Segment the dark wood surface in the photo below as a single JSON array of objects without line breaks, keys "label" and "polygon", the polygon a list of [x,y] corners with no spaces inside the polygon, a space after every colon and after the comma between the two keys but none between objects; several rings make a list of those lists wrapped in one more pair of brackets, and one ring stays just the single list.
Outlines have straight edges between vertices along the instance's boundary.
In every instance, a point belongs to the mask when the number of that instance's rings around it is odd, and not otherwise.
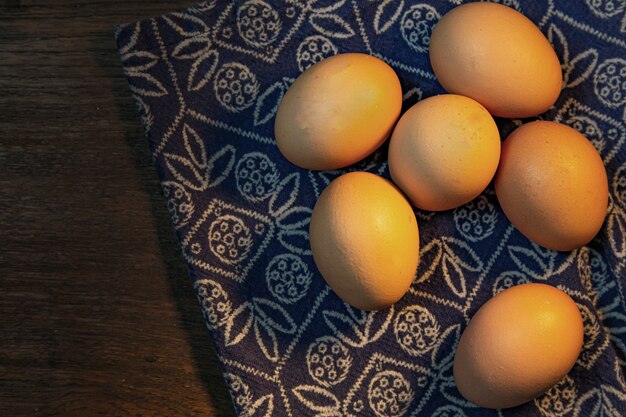
[{"label": "dark wood surface", "polygon": [[186,273],[130,92],[121,70],[111,26],[157,15],[194,2],[103,0],[58,1],[52,0],[0,0],[0,416],[233,416],[232,407],[214,351]]}]

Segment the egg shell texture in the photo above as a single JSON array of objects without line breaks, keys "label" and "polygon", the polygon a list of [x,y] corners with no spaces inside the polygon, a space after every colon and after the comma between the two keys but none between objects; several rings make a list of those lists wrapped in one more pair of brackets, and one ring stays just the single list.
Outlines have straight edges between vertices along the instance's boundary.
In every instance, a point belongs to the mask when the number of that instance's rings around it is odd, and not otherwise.
[{"label": "egg shell texture", "polygon": [[377,310],[397,302],[408,289],[415,275],[419,258],[419,231],[415,215],[408,201],[392,183],[374,174],[363,172],[352,172],[335,179],[321,194],[314,208],[310,225],[310,243],[315,262],[324,279],[337,295],[352,306],[365,310]]},{"label": "egg shell texture", "polygon": [[602,160],[592,143],[576,130],[568,126],[553,122],[537,121],[523,125],[510,134],[503,144],[501,160],[495,179],[496,196],[507,217],[519,231],[535,243],[550,249],[562,251],[572,250],[587,244],[599,231],[606,215],[608,203],[608,180]]},{"label": "egg shell texture", "polygon": [[392,68],[381,60],[369,55],[357,53],[345,53],[328,58],[310,67],[297,78],[285,94],[278,108],[275,123],[275,137],[278,148],[289,161],[303,168],[315,170],[328,170],[341,168],[357,162],[373,152],[387,139],[400,114],[402,103],[402,92],[399,80]]},{"label": "egg shell texture", "polygon": [[458,389],[468,401],[486,408],[510,408],[531,400],[562,379],[573,366],[581,350],[583,341],[583,321],[577,306],[569,296],[557,288],[544,284],[533,283],[511,287],[486,302],[473,317],[461,337],[454,359],[454,377]]},{"label": "egg shell texture", "polygon": [[560,63],[550,43],[532,21],[513,9],[496,3],[469,3],[455,8],[443,16],[432,31],[429,54],[432,67],[437,78],[446,91],[463,95],[476,99],[495,116],[520,118],[538,115],[551,107],[559,96],[562,86],[562,73]]},{"label": "egg shell texture", "polygon": [[417,103],[403,115],[394,130],[389,148],[389,166],[392,179],[406,194],[415,206],[427,210],[448,210],[469,202],[480,194],[488,185],[496,171],[500,154],[500,136],[494,120],[482,105],[469,98],[452,94],[445,94],[425,99]]}]

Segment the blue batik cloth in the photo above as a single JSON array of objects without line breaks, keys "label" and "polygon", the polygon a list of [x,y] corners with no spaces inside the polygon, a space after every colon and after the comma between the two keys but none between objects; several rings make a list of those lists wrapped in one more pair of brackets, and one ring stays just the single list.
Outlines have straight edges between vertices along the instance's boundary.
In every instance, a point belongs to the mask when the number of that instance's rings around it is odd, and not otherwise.
[{"label": "blue batik cloth", "polygon": [[[370,314],[342,303],[325,283],[314,265],[308,242],[308,223],[316,198],[328,183],[346,171],[363,170],[389,177],[385,146],[357,165],[345,170],[314,172],[292,166],[280,154],[273,139],[273,123],[277,106],[290,83],[311,64],[337,53],[360,51],[379,57],[395,68],[404,90],[404,110],[420,99],[444,92],[432,73],[428,58],[429,33],[441,15],[463,1],[361,0],[251,0],[202,2],[189,9],[117,28],[116,35],[124,69],[138,106],[177,235],[239,416],[381,416],[538,416],[557,417],[626,416],[626,303],[626,128],[626,2],[618,0],[538,1],[502,0],[531,18],[551,41],[563,65],[564,90],[553,108],[540,117],[573,126],[594,142],[604,160],[609,178],[610,208],[601,232],[589,246],[569,253],[559,253],[534,246],[509,223],[498,204],[492,186],[472,202],[448,213],[417,212],[421,235],[421,258],[417,275],[408,293],[393,307]],[[545,394],[519,407],[502,411],[480,409],[466,402],[456,390],[452,374],[453,354],[461,333],[476,310],[501,289],[527,282],[544,282],[561,288],[577,302],[585,321],[584,349],[571,373]],[[503,139],[521,121],[497,120]]]}]

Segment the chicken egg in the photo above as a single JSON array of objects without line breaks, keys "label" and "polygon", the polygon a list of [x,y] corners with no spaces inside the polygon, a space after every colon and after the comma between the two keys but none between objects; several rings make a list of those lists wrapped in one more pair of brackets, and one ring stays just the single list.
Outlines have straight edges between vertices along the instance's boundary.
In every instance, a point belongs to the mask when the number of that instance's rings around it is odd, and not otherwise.
[{"label": "chicken egg", "polygon": [[592,143],[576,130],[566,125],[547,121],[536,121],[521,126],[511,133],[502,146],[502,154],[498,170],[495,177],[495,187],[498,200],[506,216],[521,233],[534,242],[549,249],[567,251],[581,247],[593,239],[602,226],[608,208],[608,179],[602,160]]},{"label": "chicken egg", "polygon": [[366,172],[351,172],[338,177],[323,191],[315,205],[310,222],[310,242],[314,260],[322,276],[335,293],[348,304],[363,310],[377,310],[388,306],[399,300],[408,289],[415,275],[419,258],[419,234],[417,221],[411,205],[394,185],[382,177]]},{"label": "chicken egg", "polygon": [[550,43],[534,23],[517,11],[501,4],[485,2],[476,2],[462,5],[445,14],[436,25],[431,35],[429,53],[431,65],[438,80],[446,91],[471,97],[482,104],[491,114],[502,117],[523,118],[541,114],[553,105],[560,93],[562,86],[562,75],[560,63]]},{"label": "chicken egg", "polygon": [[457,389],[468,401],[485,408],[507,408],[516,406],[531,400],[562,379],[574,365],[582,348],[583,338],[583,321],[576,303],[564,292],[550,285],[533,283],[515,286],[505,290],[488,301],[476,312],[463,333],[455,353],[453,371]]},{"label": "chicken egg", "polygon": [[302,168],[316,170],[329,170],[341,168],[355,163],[372,153],[387,139],[400,114],[402,103],[402,93],[399,80],[392,68],[380,59],[362,53],[345,53],[322,60],[304,71],[293,83],[283,97],[278,109],[275,121],[275,139],[280,152],[292,163]]},{"label": "chicken egg", "polygon": [[422,209],[436,211],[452,209],[468,202],[476,197],[486,188],[496,171],[500,154],[500,136],[493,118],[481,104],[467,97],[451,94],[429,97],[417,103],[402,116],[393,132],[389,147],[389,167],[392,179],[404,192],[415,206]]}]

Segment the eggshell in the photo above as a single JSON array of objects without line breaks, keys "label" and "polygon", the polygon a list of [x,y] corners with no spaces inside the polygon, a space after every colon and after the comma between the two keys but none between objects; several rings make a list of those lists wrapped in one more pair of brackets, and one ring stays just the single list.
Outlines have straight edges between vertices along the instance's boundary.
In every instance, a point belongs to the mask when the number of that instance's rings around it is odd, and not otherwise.
[{"label": "eggshell", "polygon": [[471,319],[460,340],[454,359],[454,376],[457,388],[468,401],[485,408],[510,408],[531,400],[562,379],[574,365],[581,350],[583,341],[583,321],[577,306],[569,296],[557,288],[543,284],[524,284],[507,289],[486,302]]},{"label": "eggshell", "polygon": [[314,208],[310,225],[310,241],[313,257],[320,272],[328,284],[339,297],[356,308],[367,310],[377,310],[388,306],[399,300],[408,289],[415,275],[419,258],[419,238],[418,225],[413,211],[409,203],[398,189],[386,179],[367,172],[351,172],[336,179],[322,192]]},{"label": "eggshell", "polygon": [[429,52],[431,64],[437,78],[446,91],[465,95],[478,101],[496,116],[521,118],[540,114],[552,106],[559,95],[562,87],[562,75],[560,63],[550,43],[532,21],[513,9],[496,3],[481,2],[464,4],[453,9],[442,17],[432,32]]},{"label": "eggshell", "polygon": [[520,232],[536,243],[547,248],[560,251],[572,250],[587,244],[599,231],[606,215],[608,203],[608,183],[606,171],[601,158],[593,144],[575,129],[555,122],[537,121],[523,125],[510,134],[503,144],[501,160],[495,179],[495,187],[498,200],[507,217]]},{"label": "eggshell", "polygon": [[494,120],[484,107],[472,99],[457,95],[448,94],[431,97],[417,103],[402,116],[393,132],[389,147],[389,166],[392,179],[404,192],[415,206],[422,209],[439,211],[455,208],[475,198],[486,188],[496,171],[500,154],[500,136]]},{"label": "eggshell", "polygon": [[357,162],[376,150],[388,137],[401,112],[402,94],[399,79],[391,67],[381,60],[369,55],[357,53],[346,53],[327,58],[310,67],[298,77],[285,94],[278,108],[275,123],[275,137],[278,148],[289,161],[303,168],[317,170],[328,170],[341,168]]}]

